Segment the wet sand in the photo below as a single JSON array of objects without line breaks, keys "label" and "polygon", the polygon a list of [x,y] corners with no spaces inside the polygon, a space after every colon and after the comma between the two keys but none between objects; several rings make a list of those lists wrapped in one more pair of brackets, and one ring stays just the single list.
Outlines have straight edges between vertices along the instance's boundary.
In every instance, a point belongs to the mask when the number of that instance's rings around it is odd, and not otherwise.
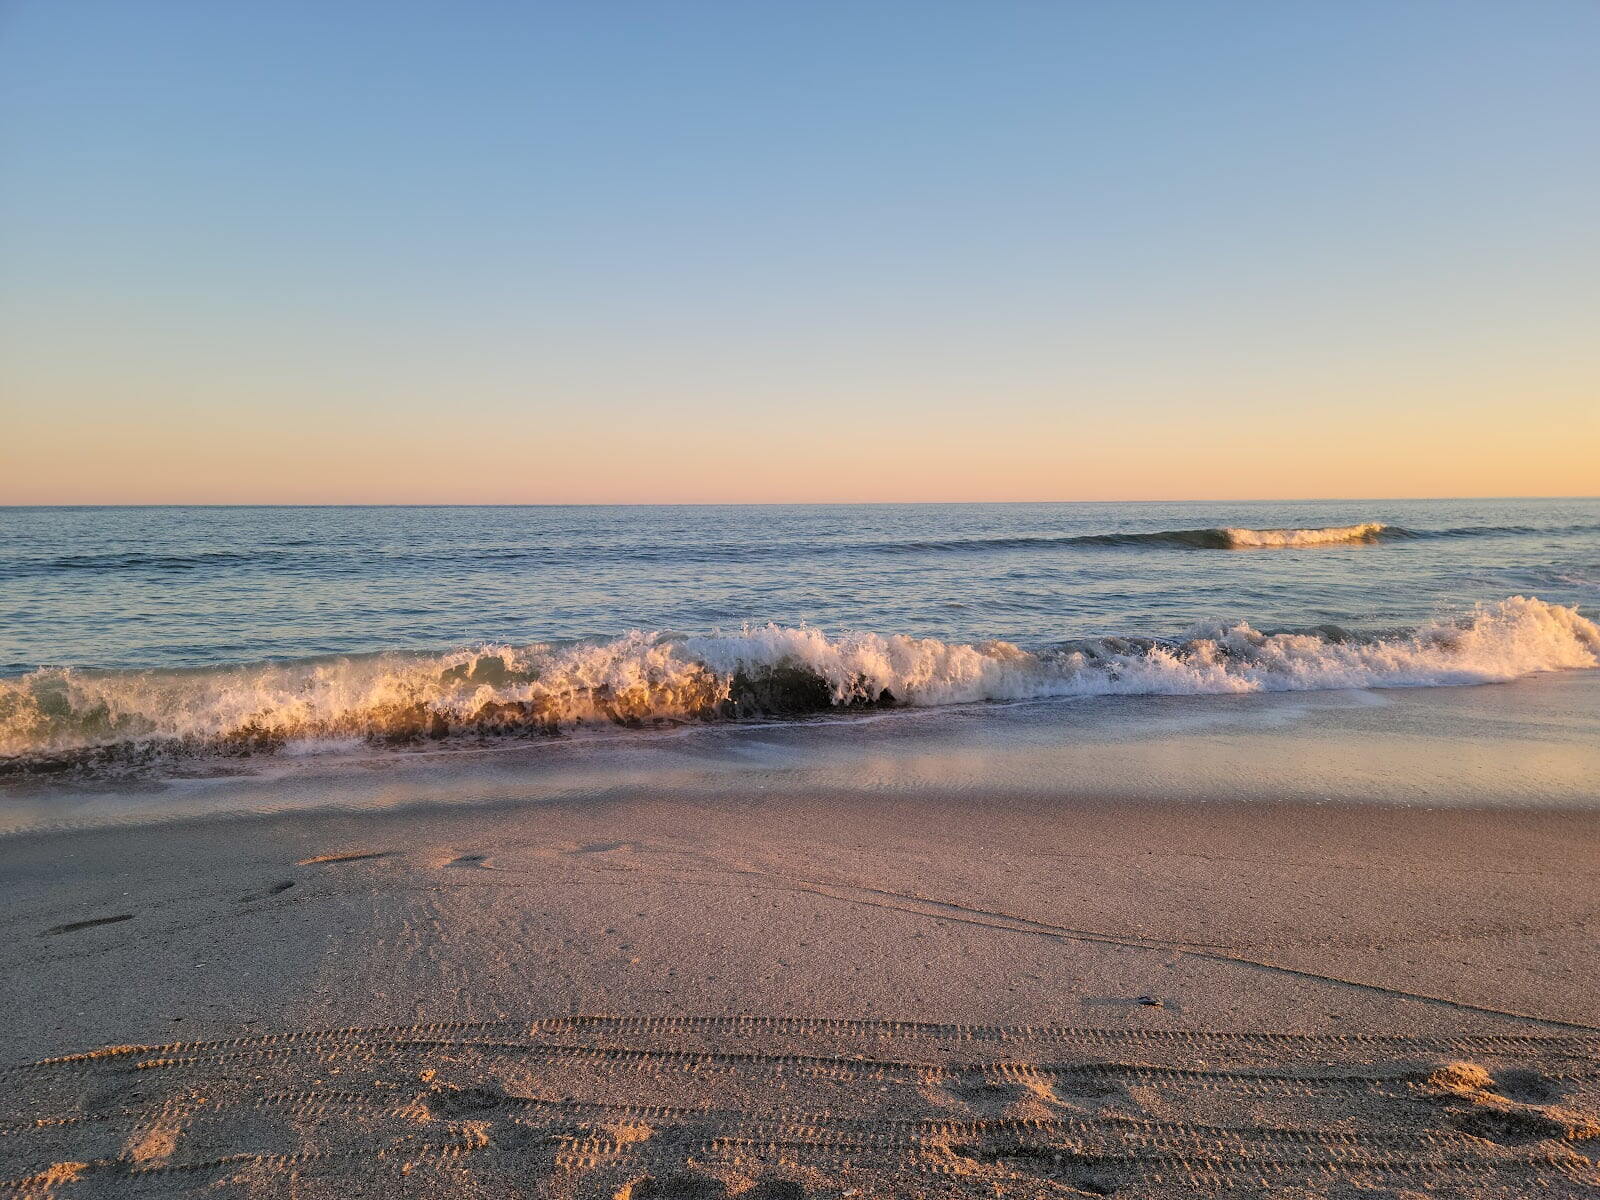
[{"label": "wet sand", "polygon": [[1600,1185],[1600,969],[1600,819],[1591,811],[1119,802],[1028,796],[685,795],[642,788],[612,799],[343,815],[307,812],[0,837],[5,917],[0,1174],[15,1192],[48,1195],[397,1196],[799,1197],[886,1196],[1581,1196]]}]

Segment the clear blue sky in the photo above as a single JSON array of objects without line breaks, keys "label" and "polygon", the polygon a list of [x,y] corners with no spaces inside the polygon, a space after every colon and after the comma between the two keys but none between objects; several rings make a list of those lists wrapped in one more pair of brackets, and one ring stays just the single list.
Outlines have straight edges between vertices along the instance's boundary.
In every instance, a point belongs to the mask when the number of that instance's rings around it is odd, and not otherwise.
[{"label": "clear blue sky", "polygon": [[0,382],[10,448],[0,446],[0,502],[1072,498],[1600,493],[1600,5],[1591,0],[1176,3],[363,3],[358,0],[0,0]]}]

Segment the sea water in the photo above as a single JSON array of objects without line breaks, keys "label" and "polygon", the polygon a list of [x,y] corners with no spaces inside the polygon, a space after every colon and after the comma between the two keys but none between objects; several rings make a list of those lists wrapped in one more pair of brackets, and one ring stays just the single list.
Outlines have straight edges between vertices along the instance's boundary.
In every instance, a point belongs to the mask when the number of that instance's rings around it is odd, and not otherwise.
[{"label": "sea water", "polygon": [[[1343,729],[1390,691],[1570,678],[1600,663],[1600,500],[1476,500],[1189,504],[1049,504],[396,508],[14,508],[0,510],[0,778],[103,790],[106,780],[253,774],[308,758],[395,756],[418,768],[431,751],[541,749],[517,758],[519,779],[558,766],[561,743],[603,733],[611,754],[658,755],[662,737],[704,730],[700,745],[735,767],[756,747],[802,738],[808,762],[845,761],[863,743],[923,754],[930,744],[983,746],[984,771],[1143,730],[1203,747],[1219,740],[1197,731],[1249,717],[1258,732],[1313,709]],[[1585,780],[1590,690],[1540,691],[1537,684],[1483,703],[1513,715],[1556,705],[1537,737],[1579,755],[1564,767],[1563,797],[1600,790],[1600,779]]]}]

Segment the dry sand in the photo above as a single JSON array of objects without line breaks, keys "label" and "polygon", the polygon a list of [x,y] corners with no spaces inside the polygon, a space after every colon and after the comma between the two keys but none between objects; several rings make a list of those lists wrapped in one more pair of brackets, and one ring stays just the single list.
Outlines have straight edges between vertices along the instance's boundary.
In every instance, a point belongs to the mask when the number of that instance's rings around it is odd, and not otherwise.
[{"label": "dry sand", "polygon": [[276,816],[0,838],[5,910],[0,1176],[12,1191],[38,1195],[750,1197],[931,1196],[1588,1196],[1600,1192],[1600,985],[1594,953],[1600,901],[1600,825],[1592,813],[1206,804],[1092,804],[997,797],[855,802],[848,796],[701,801],[646,793],[606,802],[348,815]]}]

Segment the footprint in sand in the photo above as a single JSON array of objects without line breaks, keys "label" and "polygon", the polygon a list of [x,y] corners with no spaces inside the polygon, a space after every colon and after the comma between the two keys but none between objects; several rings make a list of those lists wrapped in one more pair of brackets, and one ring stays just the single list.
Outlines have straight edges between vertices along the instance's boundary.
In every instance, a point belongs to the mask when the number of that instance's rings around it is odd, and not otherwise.
[{"label": "footprint in sand", "polygon": [[434,1115],[448,1119],[474,1116],[498,1109],[508,1103],[508,1098],[503,1092],[491,1087],[459,1087],[444,1085],[432,1089],[426,1096],[426,1105]]},{"label": "footprint in sand", "polygon": [[1556,1099],[1564,1093],[1566,1089],[1561,1082],[1546,1077],[1537,1071],[1526,1069],[1507,1069],[1499,1072],[1493,1076],[1496,1091],[1516,1102],[1535,1104],[1547,1103]]},{"label": "footprint in sand", "polygon": [[288,880],[278,882],[263,890],[245,895],[240,898],[240,903],[249,903],[269,898],[283,893],[296,886],[295,881]]},{"label": "footprint in sand", "polygon": [[376,859],[388,857],[391,852],[385,851],[368,851],[314,856],[300,861],[296,864],[301,866],[340,863]]},{"label": "footprint in sand", "polygon": [[712,1176],[689,1172],[677,1172],[663,1176],[646,1175],[627,1184],[615,1194],[616,1200],[718,1200],[729,1195],[727,1185]]},{"label": "footprint in sand", "polygon": [[803,1185],[792,1180],[773,1179],[759,1181],[749,1190],[742,1194],[741,1200],[806,1200],[807,1192]]},{"label": "footprint in sand", "polygon": [[495,872],[515,871],[517,868],[496,865],[490,861],[490,855],[483,853],[467,853],[445,861],[433,863],[436,867],[445,868],[468,869],[480,871]]},{"label": "footprint in sand", "polygon": [[1495,1075],[1474,1062],[1451,1062],[1429,1074],[1426,1085],[1455,1109],[1446,1123],[1462,1133],[1507,1145],[1520,1145],[1549,1140],[1576,1141],[1600,1138],[1600,1116],[1590,1112],[1544,1103],[1562,1094],[1559,1084],[1535,1071],[1523,1069],[1507,1070]]},{"label": "footprint in sand", "polygon": [[36,936],[52,936],[69,933],[98,926],[117,923],[133,919],[133,914],[120,914],[111,916],[95,918],[62,924],[43,931]]},{"label": "footprint in sand", "polygon": [[980,1073],[961,1074],[945,1082],[942,1089],[945,1094],[973,1112],[986,1116],[1003,1116],[1011,1111],[1011,1106],[1022,1102],[1039,1101],[1054,1104],[1059,1098],[1047,1079],[1030,1072],[1018,1072],[1009,1078],[1001,1078]]}]

